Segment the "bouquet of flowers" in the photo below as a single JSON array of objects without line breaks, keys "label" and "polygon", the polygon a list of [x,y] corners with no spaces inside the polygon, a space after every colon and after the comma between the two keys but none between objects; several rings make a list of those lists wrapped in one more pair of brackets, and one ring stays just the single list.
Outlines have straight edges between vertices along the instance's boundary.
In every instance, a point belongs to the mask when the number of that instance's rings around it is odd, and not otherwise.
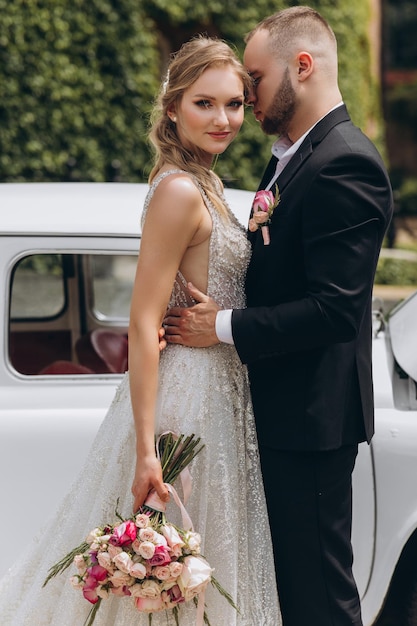
[{"label": "bouquet of flowers", "polygon": [[201,536],[193,530],[191,520],[172,485],[180,474],[182,478],[188,470],[187,466],[203,447],[194,435],[174,437],[171,433],[164,433],[158,440],[156,444],[162,467],[164,481],[181,510],[184,528],[180,528],[167,521],[164,508],[155,494],[151,495],[137,514],[127,519],[121,517],[116,508],[115,514],[118,519],[116,523],[103,525],[92,530],[86,539],[51,568],[44,584],[74,563],[77,572],[69,579],[73,586],[81,591],[85,599],[93,605],[83,626],[91,626],[102,601],[114,595],[132,600],[138,611],[148,613],[150,626],[153,613],[171,609],[179,626],[179,612],[181,603],[193,600],[197,608],[196,624],[210,624],[204,606],[204,592],[210,581],[233,607],[238,610],[231,597],[212,575],[212,569],[200,552]]},{"label": "bouquet of flowers", "polygon": [[264,244],[265,246],[270,244],[269,226],[274,209],[276,208],[280,201],[280,196],[278,186],[275,184],[275,197],[272,191],[261,190],[256,193],[252,207],[252,216],[249,222],[249,229],[252,233],[261,228]]}]

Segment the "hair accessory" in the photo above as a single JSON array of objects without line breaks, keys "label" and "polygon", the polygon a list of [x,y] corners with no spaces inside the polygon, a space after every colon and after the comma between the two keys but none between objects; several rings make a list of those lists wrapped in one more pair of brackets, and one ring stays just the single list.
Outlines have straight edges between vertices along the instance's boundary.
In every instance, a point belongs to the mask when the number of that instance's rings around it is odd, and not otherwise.
[{"label": "hair accessory", "polygon": [[163,83],[162,88],[162,92],[164,96],[166,93],[169,82],[169,79],[170,71],[168,68],[165,80]]}]

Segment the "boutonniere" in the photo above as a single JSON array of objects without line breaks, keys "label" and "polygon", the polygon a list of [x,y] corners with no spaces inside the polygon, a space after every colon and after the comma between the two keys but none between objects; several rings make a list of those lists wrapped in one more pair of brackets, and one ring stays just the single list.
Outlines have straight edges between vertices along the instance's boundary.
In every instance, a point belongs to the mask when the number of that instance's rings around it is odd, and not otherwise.
[{"label": "boutonniere", "polygon": [[280,197],[278,185],[275,185],[275,196],[272,191],[261,190],[256,193],[252,207],[252,216],[249,222],[249,231],[254,232],[260,228],[261,229],[265,246],[270,244],[269,226],[273,212],[280,201]]}]

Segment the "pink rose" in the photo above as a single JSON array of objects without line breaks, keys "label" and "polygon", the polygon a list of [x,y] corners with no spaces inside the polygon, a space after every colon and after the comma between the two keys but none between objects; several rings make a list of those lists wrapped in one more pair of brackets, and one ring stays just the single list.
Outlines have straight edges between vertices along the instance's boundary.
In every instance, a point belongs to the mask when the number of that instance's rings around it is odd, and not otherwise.
[{"label": "pink rose", "polygon": [[96,590],[98,586],[98,582],[94,576],[87,576],[84,583],[83,590],[83,595],[86,600],[93,604],[97,603],[99,598]]},{"label": "pink rose", "polygon": [[177,585],[175,585],[168,590],[165,592],[167,593],[169,598],[169,602],[173,604],[177,604],[185,601],[184,597],[182,595],[180,587]]},{"label": "pink rose", "polygon": [[145,597],[139,597],[135,598],[135,605],[138,611],[146,613],[151,613],[160,611],[165,610],[166,607],[161,596],[155,598]]},{"label": "pink rose", "polygon": [[121,546],[121,547],[129,545],[136,539],[136,527],[133,521],[128,520],[115,527],[113,533],[109,539],[109,543],[116,546]]},{"label": "pink rose", "polygon": [[256,193],[253,204],[253,211],[255,212],[260,211],[267,212],[271,210],[274,206],[275,201],[274,194],[270,191],[261,190]]},{"label": "pink rose", "polygon": [[149,559],[149,563],[153,566],[160,566],[169,564],[171,562],[171,558],[167,547],[162,545],[157,545],[155,548],[154,555]]},{"label": "pink rose", "polygon": [[90,567],[87,570],[89,577],[94,577],[96,581],[101,582],[102,582],[106,579],[108,575],[108,571],[103,567],[100,565],[94,565]]}]

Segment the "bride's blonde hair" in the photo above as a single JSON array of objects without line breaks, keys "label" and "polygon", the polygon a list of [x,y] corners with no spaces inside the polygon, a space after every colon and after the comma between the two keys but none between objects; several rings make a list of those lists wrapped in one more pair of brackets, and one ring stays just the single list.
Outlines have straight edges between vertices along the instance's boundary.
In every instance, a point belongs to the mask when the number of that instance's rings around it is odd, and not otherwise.
[{"label": "bride's blonde hair", "polygon": [[148,137],[156,152],[154,166],[149,177],[150,184],[165,163],[169,163],[195,176],[213,204],[220,213],[225,215],[226,211],[218,193],[222,188],[222,184],[219,178],[212,170],[201,165],[202,159],[202,153],[198,147],[194,146],[186,148],[179,139],[175,125],[168,116],[168,111],[173,105],[178,106],[184,93],[207,69],[215,67],[231,67],[242,81],[245,97],[250,89],[250,79],[234,52],[224,41],[203,36],[198,36],[183,45],[178,52],[174,54],[169,65],[166,79],[162,85],[151,116],[151,130]]}]

